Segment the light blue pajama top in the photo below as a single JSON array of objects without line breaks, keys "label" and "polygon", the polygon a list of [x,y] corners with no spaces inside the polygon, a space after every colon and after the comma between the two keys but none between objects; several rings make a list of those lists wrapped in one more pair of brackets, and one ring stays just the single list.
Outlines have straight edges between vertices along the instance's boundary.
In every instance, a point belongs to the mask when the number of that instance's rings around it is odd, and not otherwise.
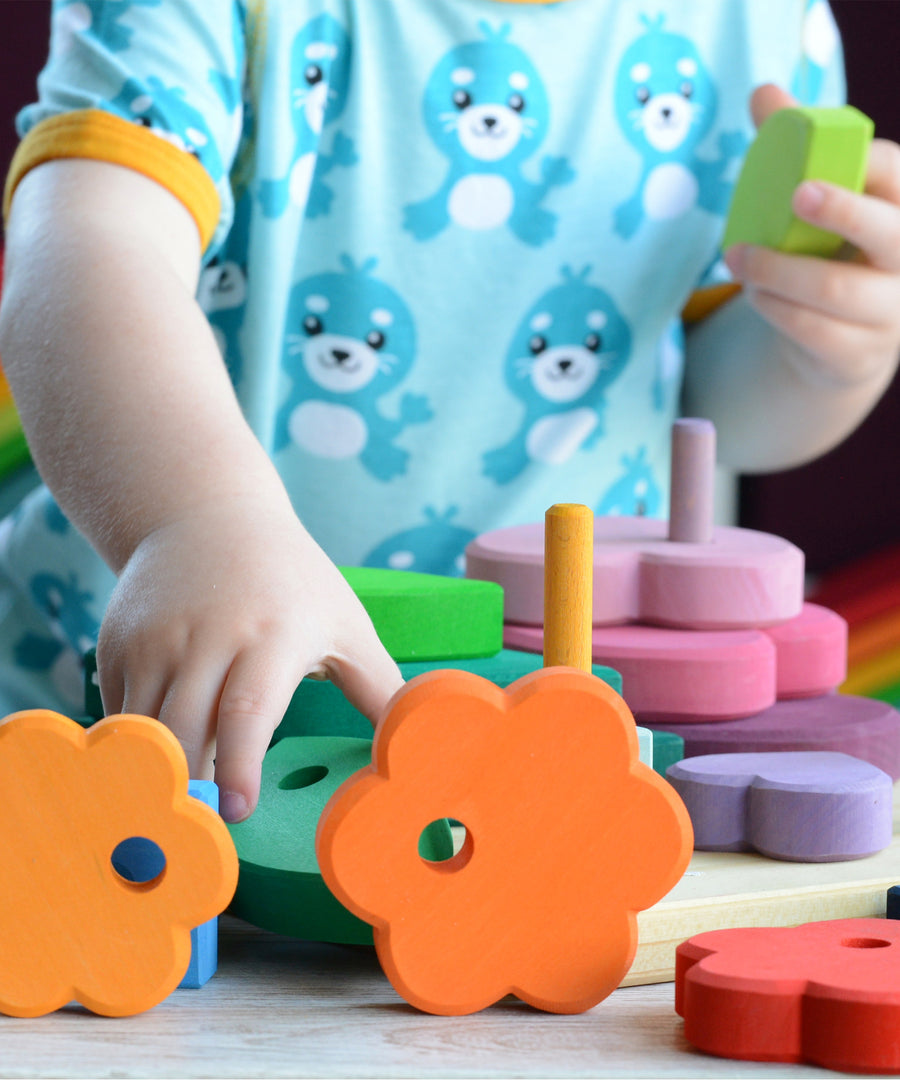
[{"label": "light blue pajama top", "polygon": [[[466,542],[485,529],[540,519],[553,502],[584,502],[600,513],[662,515],[667,509],[669,428],[678,410],[683,362],[682,308],[697,287],[715,280],[724,213],[752,131],[748,95],[760,82],[776,81],[807,103],[838,103],[844,92],[839,39],[826,0],[567,0],[557,3],[431,0],[53,0],[51,56],[39,80],[39,100],[19,114],[24,168],[58,155],[98,157],[133,165],[169,186],[194,214],[206,244],[198,300],[209,316],[247,420],[275,461],[303,522],[336,562],[458,574]],[[93,643],[114,579],[41,488],[0,527],[0,707],[79,708],[81,651]]]}]

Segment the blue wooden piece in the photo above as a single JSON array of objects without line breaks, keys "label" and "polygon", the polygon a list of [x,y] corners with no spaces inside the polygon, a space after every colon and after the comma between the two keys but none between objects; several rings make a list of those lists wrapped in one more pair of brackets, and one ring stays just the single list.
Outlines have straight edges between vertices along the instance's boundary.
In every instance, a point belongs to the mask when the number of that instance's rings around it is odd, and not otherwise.
[{"label": "blue wooden piece", "polygon": [[900,919],[900,886],[893,886],[888,890],[887,897],[886,917],[890,919]]},{"label": "blue wooden piece", "polygon": [[[147,838],[136,836],[127,839],[117,846],[112,856],[113,867],[123,877],[132,882],[145,882],[155,878],[165,869],[165,856],[159,846]],[[189,967],[178,987],[196,989],[202,987],[217,970],[217,943],[218,919],[214,918],[190,931],[192,950]],[[218,811],[218,787],[213,781],[190,780],[188,794]]]}]

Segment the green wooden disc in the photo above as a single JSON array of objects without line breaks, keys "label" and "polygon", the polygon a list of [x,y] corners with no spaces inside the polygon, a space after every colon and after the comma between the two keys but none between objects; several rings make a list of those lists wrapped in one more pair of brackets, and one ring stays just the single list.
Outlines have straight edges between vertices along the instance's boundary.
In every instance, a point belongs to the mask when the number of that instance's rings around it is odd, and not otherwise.
[{"label": "green wooden disc", "polygon": [[672,732],[652,731],[653,745],[653,769],[665,778],[667,768],[684,758],[684,738]]},{"label": "green wooden disc", "polygon": [[[352,706],[331,682],[314,679],[304,679],[295,693],[283,720],[273,736],[275,741],[291,736],[336,735],[360,738],[372,738],[372,727],[368,720]],[[407,681],[426,671],[448,668],[468,671],[485,678],[502,688],[542,666],[541,654],[504,649],[492,656],[464,660],[409,662],[400,663],[400,670]],[[622,680],[618,672],[605,666],[593,665],[592,672],[621,694]]]},{"label": "green wooden disc", "polygon": [[[325,805],[340,783],[371,762],[371,740],[337,737],[284,738],[268,752],[263,762],[261,794],[257,809],[247,820],[228,826],[240,860],[239,884],[228,911],[254,925],[285,935],[311,940],[348,944],[372,944],[372,928],[345,909],[329,891],[320,874],[315,852],[316,828]],[[453,840],[448,823],[441,820],[424,831],[418,850],[421,857],[441,862],[453,853]]]}]

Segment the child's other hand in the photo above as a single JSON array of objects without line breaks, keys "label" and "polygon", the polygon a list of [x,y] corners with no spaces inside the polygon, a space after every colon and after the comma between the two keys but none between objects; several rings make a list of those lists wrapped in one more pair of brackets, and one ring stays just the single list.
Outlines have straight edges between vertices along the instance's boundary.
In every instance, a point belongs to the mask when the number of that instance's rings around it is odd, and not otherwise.
[{"label": "child's other hand", "polygon": [[246,817],[257,804],[262,758],[300,680],[310,672],[327,674],[359,710],[375,722],[402,681],[398,668],[384,650],[364,609],[345,581],[290,510],[263,500],[241,500],[227,506],[205,506],[150,533],[136,548],[122,572],[101,629],[98,645],[100,688],[107,713],[124,712],[156,716],[180,738],[193,777],[211,776],[213,757],[223,816],[232,822]]},{"label": "child's other hand", "polygon": [[[842,236],[853,249],[845,261],[784,254],[758,246],[736,245],[725,254],[726,265],[743,285],[747,300],[769,323],[800,346],[803,375],[829,385],[851,387],[886,377],[896,363],[900,346],[900,146],[878,138],[872,143],[864,194],[856,194],[828,183],[808,181],[798,185],[793,198],[793,210],[801,219]],[[774,110],[796,104],[788,94],[771,84],[756,89],[750,103],[757,127]]]}]

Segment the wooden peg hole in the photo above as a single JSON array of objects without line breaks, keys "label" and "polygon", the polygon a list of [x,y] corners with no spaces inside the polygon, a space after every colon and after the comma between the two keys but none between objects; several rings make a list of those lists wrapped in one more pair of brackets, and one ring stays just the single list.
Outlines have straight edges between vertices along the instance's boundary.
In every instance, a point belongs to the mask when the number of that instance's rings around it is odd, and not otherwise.
[{"label": "wooden peg hole", "polygon": [[883,939],[871,938],[848,938],[841,941],[843,947],[863,949],[869,949],[889,947],[892,943]]},{"label": "wooden peg hole", "polygon": [[428,858],[422,853],[426,843],[426,837],[428,830],[441,825],[441,819],[432,822],[421,831],[419,838],[418,847],[419,855],[427,865],[443,872],[457,872],[466,866],[471,858],[473,850],[472,832],[461,822],[457,819],[452,819],[453,845],[453,853],[445,858],[437,860]]},{"label": "wooden peg hole", "polygon": [[277,786],[281,790],[297,790],[312,786],[325,778],[328,774],[327,767],[320,765],[310,765],[295,770],[287,774],[279,781]]},{"label": "wooden peg hole", "polygon": [[123,881],[130,885],[151,887],[160,884],[166,868],[166,857],[160,846],[148,838],[140,836],[132,836],[121,841],[113,850],[110,859],[114,872]]}]

